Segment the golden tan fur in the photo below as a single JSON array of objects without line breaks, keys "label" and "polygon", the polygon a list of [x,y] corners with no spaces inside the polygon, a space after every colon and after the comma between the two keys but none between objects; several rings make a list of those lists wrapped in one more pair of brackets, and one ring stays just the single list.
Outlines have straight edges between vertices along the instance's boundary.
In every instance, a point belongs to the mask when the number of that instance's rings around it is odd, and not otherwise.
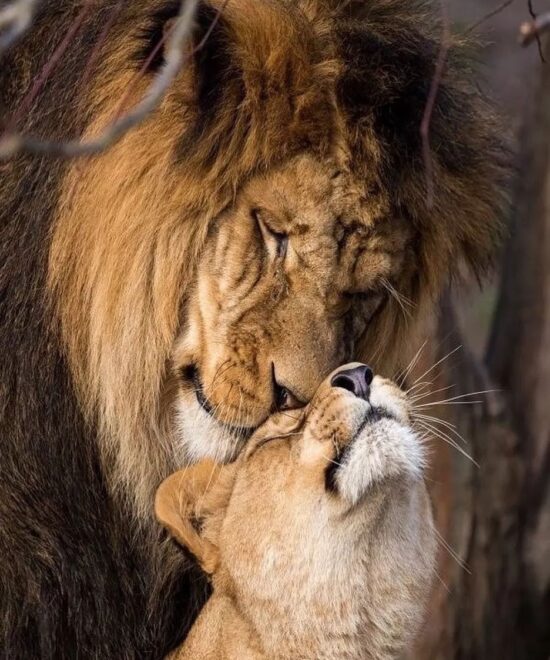
[{"label": "golden tan fur", "polygon": [[[205,571],[210,574],[214,592],[182,647],[170,657],[180,660],[199,658],[206,660],[328,658],[387,660],[399,657],[420,627],[433,570],[436,544],[430,504],[422,479],[423,455],[419,440],[410,432],[406,397],[393,384],[377,377],[372,384],[369,403],[325,380],[307,409],[289,416],[280,414],[264,423],[235,463],[222,467],[208,460],[171,476],[161,485],[156,498],[156,515],[175,538],[196,556]],[[327,488],[327,470],[335,468],[335,489]]]},{"label": "golden tan fur", "polygon": [[[272,410],[271,369],[298,398],[308,400],[323,375],[348,358],[368,359],[387,372],[394,367],[407,340],[462,257],[483,268],[490,256],[498,229],[495,184],[503,172],[488,160],[496,147],[473,113],[484,111],[451,66],[440,98],[457,94],[469,114],[463,152],[445,154],[442,144],[450,145],[457,139],[445,125],[457,110],[452,104],[447,117],[437,112],[433,127],[442,155],[435,161],[436,193],[433,209],[426,208],[425,182],[420,160],[408,161],[409,146],[390,146],[394,133],[381,134],[376,104],[400,69],[379,69],[353,71],[358,56],[347,54],[347,35],[363,29],[390,41],[417,23],[419,13],[402,2],[379,0],[375,3],[285,2],[230,0],[211,41],[232,65],[219,84],[216,117],[204,121],[200,103],[200,56],[179,79],[154,115],[101,157],[71,167],[57,211],[49,262],[49,286],[60,318],[65,345],[79,395],[91,420],[99,424],[104,465],[112,488],[130,498],[140,515],[147,517],[153,492],[160,479],[189,456],[174,417],[173,402],[189,401],[190,383],[176,396],[182,368],[194,364],[221,420],[238,427],[258,425]],[[348,229],[353,231],[348,261],[285,272],[269,296],[281,302],[274,315],[280,320],[266,336],[268,305],[257,309],[248,327],[225,327],[220,311],[238,302],[225,270],[214,268],[219,226],[228,226],[234,279],[247,250],[260,254],[261,243],[248,244],[251,204],[272,214],[291,233],[291,248],[303,230],[302,248],[315,253]],[[95,134],[114,115],[121,90],[131,88],[133,101],[145,90],[147,80],[133,84],[133,71],[126,66],[142,19],[136,8],[136,33],[114,42],[88,96],[82,100],[91,119],[86,133]],[[342,328],[334,336],[329,321],[345,311],[351,305],[350,323],[365,328],[349,346],[342,339]],[[214,377],[239,350],[225,343],[229,335],[245,350],[222,386]],[[376,314],[363,313],[362,297],[373,294],[384,298]],[[198,309],[201,286],[213,294],[208,312]],[[221,455],[236,449],[220,430],[216,444]],[[359,97],[368,81],[378,91],[365,100]],[[253,404],[244,400],[253,383],[259,399]],[[194,401],[186,418],[189,426],[199,413]],[[217,407],[215,388],[233,412]],[[356,276],[352,276],[358,249],[363,250]],[[214,10],[222,4],[217,0],[207,3]],[[361,232],[370,236],[361,246]]]}]

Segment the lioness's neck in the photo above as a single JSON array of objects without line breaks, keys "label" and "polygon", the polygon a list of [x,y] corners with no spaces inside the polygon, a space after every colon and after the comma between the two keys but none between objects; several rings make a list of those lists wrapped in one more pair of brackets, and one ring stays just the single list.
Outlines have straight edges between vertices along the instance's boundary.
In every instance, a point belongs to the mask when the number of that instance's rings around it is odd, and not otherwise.
[{"label": "lioness's neck", "polygon": [[[314,657],[319,660],[332,660],[337,657],[342,658],[362,657],[369,660],[372,656],[361,649],[360,639],[352,640],[348,634],[339,639],[337,635],[312,633],[308,640],[304,640],[302,644],[293,643],[287,634],[281,634],[280,640],[273,640],[274,634],[278,627],[274,620],[268,635],[263,635],[250,623],[232,598],[226,595],[214,592],[199,616],[183,645],[170,656],[170,660],[195,660],[199,658],[206,660],[265,660],[279,658],[305,659]],[[266,649],[261,637],[271,637],[271,645],[275,648]],[[284,633],[284,624],[280,628]]]},{"label": "lioness's neck", "polygon": [[258,636],[239,611],[232,599],[226,595],[214,592],[200,614],[183,645],[170,656],[170,660],[195,660],[199,658],[206,660],[262,660],[267,657],[262,648]]}]

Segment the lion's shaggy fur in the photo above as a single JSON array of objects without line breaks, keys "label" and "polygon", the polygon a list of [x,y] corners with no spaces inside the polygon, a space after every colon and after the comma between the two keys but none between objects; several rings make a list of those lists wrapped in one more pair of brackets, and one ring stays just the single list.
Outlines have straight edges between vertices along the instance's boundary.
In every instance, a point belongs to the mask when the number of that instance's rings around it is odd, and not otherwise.
[{"label": "lion's shaggy fur", "polygon": [[[417,233],[417,269],[408,292],[420,317],[463,259],[479,274],[489,265],[498,237],[505,167],[496,119],[468,77],[463,45],[457,38],[438,96],[431,127],[435,189],[434,208],[428,209],[419,129],[439,47],[439,27],[429,3],[406,0],[229,0],[213,33],[151,118],[103,155],[86,162],[62,163],[29,158],[2,165],[2,203],[0,285],[3,350],[1,396],[3,450],[0,539],[12,566],[0,568],[10,614],[2,630],[14,657],[42,644],[47,657],[78,643],[90,656],[118,648],[123,657],[158,652],[171,639],[159,610],[144,624],[139,613],[158,589],[153,573],[159,555],[151,515],[152,494],[159,481],[175,467],[170,445],[171,358],[175,340],[185,322],[186,297],[213,221],[234,202],[245,183],[304,152],[321,162],[332,159],[343,164],[363,186],[366,205],[409,220]],[[78,88],[90,43],[94,42],[115,3],[103,1],[23,127],[63,136],[70,132],[94,134],[111,119],[128,87],[134,101],[145,89],[152,71],[135,83],[135,73],[179,3],[157,0],[126,2],[104,46],[89,89]],[[76,2],[46,2],[34,31],[1,68],[0,106],[14,111],[40,65],[50,54],[51,33],[64,31],[74,16]],[[97,629],[84,635],[77,588],[62,574],[71,547],[73,552],[88,552],[89,570],[79,573],[85,591],[103,569],[104,556],[119,566],[120,593],[132,594],[137,605],[122,614],[116,593],[89,594]],[[376,357],[379,368],[391,368],[414,326],[393,306],[374,323],[364,339],[367,354]],[[77,521],[65,528],[58,516],[88,488],[89,496]],[[60,561],[35,570],[36,587],[24,587],[25,564],[54,553]],[[222,3],[216,0],[201,5],[196,40],[204,34]],[[22,517],[48,538],[42,543],[26,543],[32,531],[18,527]],[[53,511],[42,520],[25,473],[32,473],[32,490]],[[106,640],[114,626],[126,631],[119,646]],[[60,611],[48,622],[44,601],[56,602]],[[111,536],[129,551],[107,550]],[[140,621],[146,629],[141,636],[127,632]],[[62,640],[64,625],[74,632],[75,640]]]}]

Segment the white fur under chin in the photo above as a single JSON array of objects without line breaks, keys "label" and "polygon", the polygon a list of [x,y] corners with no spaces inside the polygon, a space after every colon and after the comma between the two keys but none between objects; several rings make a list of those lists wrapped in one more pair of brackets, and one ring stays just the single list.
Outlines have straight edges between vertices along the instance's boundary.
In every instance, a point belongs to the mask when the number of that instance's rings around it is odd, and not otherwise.
[{"label": "white fur under chin", "polygon": [[412,430],[391,419],[384,418],[367,426],[355,440],[336,476],[339,494],[354,506],[374,484],[393,477],[406,475],[415,480],[421,478],[425,462],[424,450],[420,441]]},{"label": "white fur under chin", "polygon": [[243,441],[238,439],[219,423],[200,406],[193,393],[179,398],[176,407],[175,423],[176,429],[177,455],[180,462],[188,464],[209,458],[220,463],[228,462],[234,459],[242,447]]},{"label": "white fur under chin", "polygon": [[392,386],[388,387],[382,379],[375,378],[371,390],[370,402],[373,407],[385,410],[392,416],[368,423],[355,440],[346,455],[336,477],[339,493],[354,506],[373,485],[383,480],[398,476],[407,476],[413,480],[421,479],[426,463],[425,449],[422,442],[408,425],[405,420],[402,403],[392,393]]}]

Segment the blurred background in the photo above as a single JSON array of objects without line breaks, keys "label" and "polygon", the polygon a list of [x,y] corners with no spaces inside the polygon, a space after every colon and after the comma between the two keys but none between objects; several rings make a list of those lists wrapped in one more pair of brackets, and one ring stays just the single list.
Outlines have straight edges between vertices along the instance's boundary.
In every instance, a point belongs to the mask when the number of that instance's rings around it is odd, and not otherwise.
[{"label": "blurred background", "polygon": [[459,658],[464,659],[549,660],[550,649],[550,38],[542,42],[546,65],[536,42],[526,49],[518,45],[519,26],[530,19],[530,9],[540,14],[550,11],[550,1],[447,0],[457,30],[464,31],[485,17],[475,32],[484,42],[478,53],[483,87],[497,102],[511,132],[518,174],[510,192],[512,204],[507,237],[496,276],[481,288],[477,282],[445,294],[439,316],[410,378],[422,403],[441,401],[438,405],[425,405],[426,424],[433,429],[431,488],[440,535],[440,560],[427,625],[412,657],[419,660]]}]

